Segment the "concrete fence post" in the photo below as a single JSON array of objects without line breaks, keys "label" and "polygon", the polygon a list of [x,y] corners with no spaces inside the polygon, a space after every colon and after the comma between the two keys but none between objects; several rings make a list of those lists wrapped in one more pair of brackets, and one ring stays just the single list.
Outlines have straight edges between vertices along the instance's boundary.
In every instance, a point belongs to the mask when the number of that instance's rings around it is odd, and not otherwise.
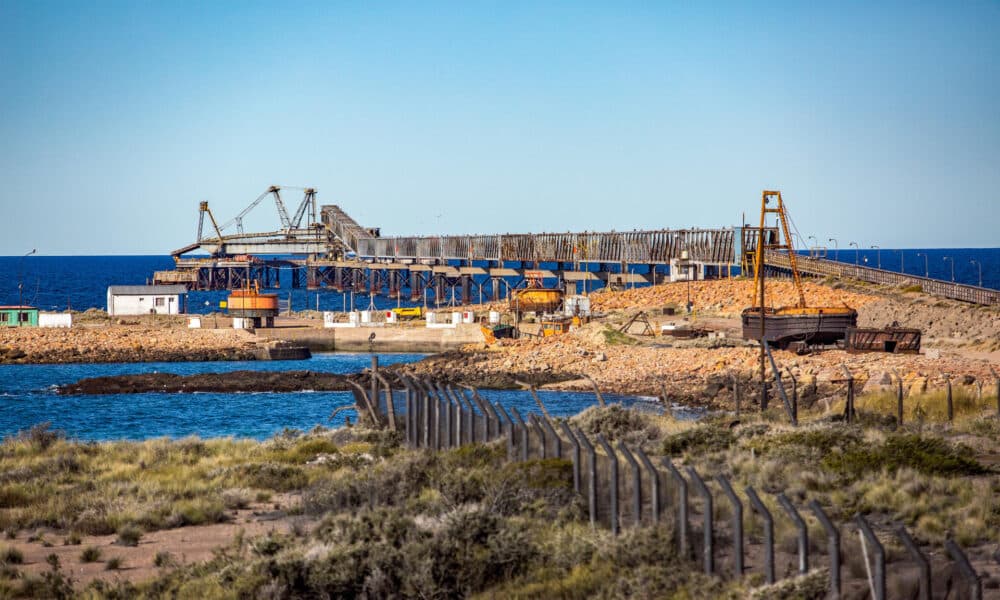
[{"label": "concrete fence post", "polygon": [[816,500],[812,500],[808,505],[827,533],[828,541],[828,553],[830,557],[830,594],[835,598],[840,598],[842,593],[841,578],[841,567],[840,534],[838,529],[830,520]]},{"label": "concrete fence post", "polygon": [[491,419],[489,411],[485,407],[478,396],[469,394],[463,389],[455,391],[455,396],[461,396],[468,404],[473,405],[480,411],[483,424],[482,433],[480,440],[482,442],[488,442],[491,438],[491,427],[490,423]]},{"label": "concrete fence post", "polygon": [[991,366],[990,369],[991,373],[995,380],[996,390],[997,416],[1000,417],[1000,376]]},{"label": "concrete fence post", "polygon": [[897,383],[896,395],[897,399],[897,426],[902,426],[904,422],[904,398],[903,379],[894,368],[891,373],[896,377]]},{"label": "concrete fence post", "polygon": [[461,442],[455,438],[454,431],[454,406],[451,398],[446,395],[444,399],[444,406],[445,412],[444,425],[446,433],[445,437],[448,448],[453,448],[461,446]]},{"label": "concrete fence post", "polygon": [[529,434],[527,426],[516,407],[512,406],[511,409],[511,414],[513,414],[520,432],[520,453],[521,461],[527,461],[528,459]]},{"label": "concrete fence post", "polygon": [[373,354],[371,357],[370,378],[370,399],[375,405],[377,410],[378,404],[378,385],[377,376],[379,369],[379,360],[378,355]]},{"label": "concrete fence post", "polygon": [[946,550],[955,562],[966,583],[970,600],[982,600],[982,585],[978,575],[972,566],[964,552],[954,541],[949,539],[945,543]]},{"label": "concrete fence post", "polygon": [[622,441],[618,441],[618,449],[626,459],[630,466],[633,484],[632,490],[633,518],[636,527],[641,527],[642,500],[641,470],[638,462]]},{"label": "concrete fence post", "polygon": [[431,448],[431,434],[432,414],[430,393],[426,389],[422,391],[422,418],[423,416],[422,428],[423,448]]},{"label": "concrete fence post", "polygon": [[595,527],[597,522],[597,456],[594,448],[585,434],[580,429],[576,429],[576,439],[582,444],[588,455],[588,502],[590,522],[592,527]]},{"label": "concrete fence post", "polygon": [[477,435],[476,421],[477,419],[475,410],[473,404],[463,395],[459,395],[456,399],[459,403],[464,405],[466,409],[466,420],[465,424],[468,434],[469,442],[475,444],[477,440],[481,441]]},{"label": "concrete fence post", "polygon": [[508,460],[513,461],[515,457],[515,437],[516,427],[513,421],[499,402],[496,402],[495,407],[502,420],[506,420],[505,428],[507,440]]},{"label": "concrete fence post", "polygon": [[797,529],[797,544],[799,564],[798,571],[800,575],[806,574],[809,570],[809,552],[808,529],[805,522],[796,508],[784,494],[779,494],[775,497]]},{"label": "concrete fence post", "polygon": [[744,570],[743,516],[743,505],[728,479],[721,474],[716,476],[716,480],[722,488],[733,508],[733,518],[732,522],[733,532],[734,574],[737,579],[742,578]]},{"label": "concrete fence post", "polygon": [[540,425],[538,417],[537,417],[532,413],[528,415],[528,422],[535,430],[538,435],[540,443],[539,454],[539,458],[543,459],[547,458],[547,437],[544,428]]},{"label": "concrete fence post", "polygon": [[617,456],[602,434],[598,433],[596,437],[597,442],[601,445],[608,457],[610,466],[609,491],[610,513],[610,527],[613,534],[615,535],[619,534],[618,495],[619,477],[618,472],[618,461]]},{"label": "concrete fence post", "polygon": [[735,373],[732,377],[733,394],[734,398],[736,419],[739,419],[741,412],[741,391],[739,381]]},{"label": "concrete fence post", "polygon": [[885,559],[885,551],[883,546],[872,530],[866,519],[860,513],[856,515],[855,520],[866,542],[873,548],[874,554],[874,567],[872,575],[873,579],[874,600],[886,600],[886,582]]},{"label": "concrete fence post", "polygon": [[946,385],[947,405],[947,417],[949,422],[952,422],[954,419],[954,413],[953,396],[952,389],[951,378],[949,374],[945,374]]},{"label": "concrete fence post", "polygon": [[669,471],[675,483],[678,494],[677,512],[678,526],[678,534],[677,538],[679,553],[684,557],[690,557],[689,534],[690,527],[688,513],[688,487],[687,482],[680,472],[667,457],[663,457],[662,463]]},{"label": "concrete fence post", "polygon": [[919,594],[919,600],[931,600],[932,596],[932,586],[930,562],[910,535],[904,526],[899,525],[895,528],[895,532],[914,561],[917,565],[918,569],[920,589]]},{"label": "concrete fence post", "polygon": [[492,418],[494,424],[492,432],[488,431],[487,439],[491,440],[496,438],[503,434],[503,424],[499,415],[493,405],[479,395],[478,390],[474,387],[467,388],[471,391],[473,397],[481,407],[485,415],[488,411]]},{"label": "concrete fence post", "polygon": [[786,371],[792,384],[791,413],[793,422],[797,423],[798,409],[797,380],[791,369],[786,367]]},{"label": "concrete fence post", "polygon": [[573,447],[571,458],[573,465],[574,493],[580,493],[580,489],[581,467],[580,463],[581,459],[581,445],[569,426],[563,421],[559,422],[560,427]]},{"label": "concrete fence post", "polygon": [[845,365],[841,365],[841,368],[845,375],[847,383],[845,410],[845,419],[848,424],[852,423],[856,415],[854,405],[855,396],[854,383],[854,379],[853,375]]},{"label": "concrete fence post", "polygon": [[714,506],[712,494],[696,469],[692,466],[687,466],[686,469],[693,483],[700,493],[703,501],[703,562],[704,572],[709,575],[714,575],[714,522],[713,518]]},{"label": "concrete fence post", "polygon": [[586,374],[582,374],[582,377],[586,379],[590,382],[592,386],[600,407],[605,407],[606,405],[605,400],[597,384],[590,376]]},{"label": "concrete fence post", "polygon": [[764,539],[764,562],[765,580],[768,585],[775,583],[774,548],[774,528],[773,517],[752,486],[747,486],[744,490],[748,497],[753,511],[757,513],[763,519]]},{"label": "concrete fence post", "polygon": [[562,446],[561,439],[553,427],[548,417],[543,417],[538,419],[547,432],[548,436],[553,442],[554,457],[558,459],[562,459]]},{"label": "concrete fence post", "polygon": [[659,474],[655,467],[640,446],[636,446],[634,453],[643,464],[647,472],[650,482],[650,488],[652,521],[654,524],[659,522],[660,518],[660,487]]}]

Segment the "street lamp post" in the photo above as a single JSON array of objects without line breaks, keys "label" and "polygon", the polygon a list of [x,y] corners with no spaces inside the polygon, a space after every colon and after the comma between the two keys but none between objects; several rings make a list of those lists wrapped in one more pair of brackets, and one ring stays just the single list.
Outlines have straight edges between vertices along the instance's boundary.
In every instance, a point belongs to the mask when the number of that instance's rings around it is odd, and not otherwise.
[{"label": "street lamp post", "polygon": [[838,241],[834,238],[830,238],[829,237],[828,242],[833,242],[835,247],[835,261],[839,261],[839,248]]},{"label": "street lamp post", "polygon": [[853,242],[849,242],[849,246],[851,246],[855,247],[856,251],[855,255],[856,259],[856,266],[860,265],[859,264],[859,245],[855,242],[851,241]]},{"label": "street lamp post", "polygon": [[954,260],[953,258],[948,256],[943,256],[943,260],[949,261],[951,265],[951,280],[954,284],[955,280],[954,264]]},{"label": "street lamp post", "polygon": [[901,258],[901,267],[900,272],[905,275],[905,252],[904,250],[900,250]]},{"label": "street lamp post", "polygon": [[23,263],[24,259],[36,253],[37,249],[33,249],[22,256],[21,256],[18,262],[18,308],[16,312],[17,326],[20,327],[22,322],[21,318],[23,301]]},{"label": "street lamp post", "polygon": [[925,278],[929,278],[928,254],[924,253],[918,253],[917,255],[918,257],[923,256],[925,259]]},{"label": "street lamp post", "polygon": [[974,259],[970,259],[970,264],[975,264],[978,268],[978,283],[979,287],[983,287],[982,272],[982,268],[981,263]]},{"label": "street lamp post", "polygon": [[873,245],[869,248],[878,250],[877,251],[877,261],[878,269],[882,270],[881,269],[880,252],[880,247],[877,245]]}]

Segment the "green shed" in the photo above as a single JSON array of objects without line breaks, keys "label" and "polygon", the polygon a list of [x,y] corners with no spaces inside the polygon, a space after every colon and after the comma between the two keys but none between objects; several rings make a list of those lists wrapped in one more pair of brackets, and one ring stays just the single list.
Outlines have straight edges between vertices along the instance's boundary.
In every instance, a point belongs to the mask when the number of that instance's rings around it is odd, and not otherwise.
[{"label": "green shed", "polygon": [[20,326],[37,327],[39,319],[39,312],[38,308],[26,306],[0,306],[0,327],[15,327]]}]

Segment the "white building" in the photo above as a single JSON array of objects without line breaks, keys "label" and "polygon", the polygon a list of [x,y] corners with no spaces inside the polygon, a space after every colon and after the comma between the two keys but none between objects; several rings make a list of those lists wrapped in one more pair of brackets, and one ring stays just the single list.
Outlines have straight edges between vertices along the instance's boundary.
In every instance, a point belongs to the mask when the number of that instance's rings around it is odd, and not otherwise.
[{"label": "white building", "polygon": [[109,286],[107,292],[107,308],[109,316],[126,315],[157,314],[179,314],[185,312],[184,302],[187,292],[186,286],[182,285],[139,285],[137,286]]}]

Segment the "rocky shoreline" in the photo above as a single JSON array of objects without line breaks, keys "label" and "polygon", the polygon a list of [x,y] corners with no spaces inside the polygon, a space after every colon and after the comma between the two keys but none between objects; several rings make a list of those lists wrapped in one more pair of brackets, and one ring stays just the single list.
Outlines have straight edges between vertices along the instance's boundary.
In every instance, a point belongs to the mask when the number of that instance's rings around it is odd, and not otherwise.
[{"label": "rocky shoreline", "polygon": [[43,364],[76,363],[222,361],[255,360],[261,346],[252,335],[233,330],[187,330],[183,320],[172,317],[156,319],[151,318],[119,323],[85,323],[68,329],[14,328],[0,328],[0,364]]},{"label": "rocky shoreline", "polygon": [[165,393],[185,393],[206,392],[229,393],[264,392],[335,391],[345,391],[351,389],[347,376],[301,370],[291,371],[269,372],[241,370],[227,373],[203,373],[185,376],[168,373],[153,373],[87,378],[59,387],[57,393],[67,395],[131,394],[152,392]]}]

